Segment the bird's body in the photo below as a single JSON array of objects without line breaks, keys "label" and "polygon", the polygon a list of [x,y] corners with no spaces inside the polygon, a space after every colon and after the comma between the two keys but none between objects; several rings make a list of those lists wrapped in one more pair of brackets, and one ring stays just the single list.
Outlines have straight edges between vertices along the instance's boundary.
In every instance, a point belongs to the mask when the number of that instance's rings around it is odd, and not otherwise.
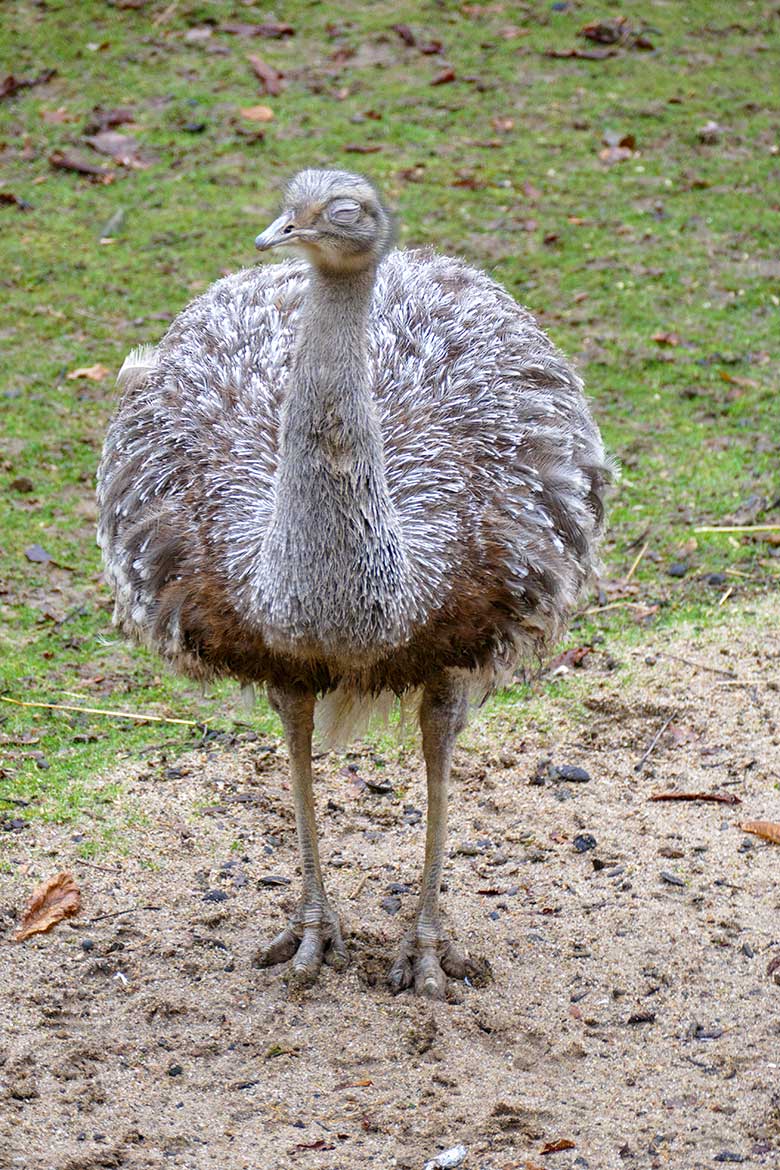
[{"label": "bird's body", "polygon": [[384,692],[423,691],[422,728],[435,694],[444,695],[452,740],[462,722],[463,694],[470,683],[486,691],[523,653],[537,651],[557,635],[594,566],[609,467],[578,378],[530,316],[488,277],[456,260],[425,252],[386,252],[381,205],[375,211],[377,244],[354,239],[374,193],[363,180],[335,172],[305,172],[297,178],[299,235],[312,239],[324,216],[347,220],[345,245],[328,225],[308,248],[312,265],[297,261],[247,270],[219,281],[177,318],[156,350],[131,354],[121,374],[123,397],[109,431],[99,474],[100,541],[116,600],[116,621],[125,631],[195,678],[229,674],[244,683],[266,683],[293,742],[300,696],[332,695],[340,712]]},{"label": "bird's body", "polygon": [[305,465],[293,468],[300,492],[280,520],[275,514],[280,468],[280,420],[307,283],[307,266],[299,261],[246,270],[220,281],[181,314],[157,349],[143,354],[123,370],[125,393],[107,440],[101,473],[101,542],[116,595],[118,624],[195,677],[226,673],[244,682],[305,681],[321,692],[336,686],[366,694],[420,687],[435,664],[477,672],[488,681],[521,653],[555,637],[593,566],[604,455],[577,378],[532,319],[491,279],[458,261],[426,253],[393,252],[380,265],[368,327],[369,402],[381,435],[386,485],[367,483],[366,462],[342,446],[343,404],[328,404],[303,438]]}]

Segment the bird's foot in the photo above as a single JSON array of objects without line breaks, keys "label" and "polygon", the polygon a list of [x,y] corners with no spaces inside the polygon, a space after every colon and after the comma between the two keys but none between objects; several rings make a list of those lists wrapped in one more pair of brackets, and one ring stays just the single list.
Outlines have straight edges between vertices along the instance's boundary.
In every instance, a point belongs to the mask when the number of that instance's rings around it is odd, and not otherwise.
[{"label": "bird's foot", "polygon": [[415,993],[433,999],[445,999],[447,990],[447,977],[457,980],[465,980],[478,969],[470,959],[462,954],[437,923],[433,930],[429,927],[424,930],[418,924],[403,937],[398,956],[388,974],[388,982],[392,991],[398,993],[413,986]]},{"label": "bird's foot", "polygon": [[300,904],[289,925],[266,946],[259,949],[254,958],[254,965],[262,968],[274,966],[292,959],[291,972],[291,983],[298,988],[308,987],[317,980],[323,961],[337,970],[344,970],[349,962],[349,955],[343,940],[338,917],[327,903]]}]

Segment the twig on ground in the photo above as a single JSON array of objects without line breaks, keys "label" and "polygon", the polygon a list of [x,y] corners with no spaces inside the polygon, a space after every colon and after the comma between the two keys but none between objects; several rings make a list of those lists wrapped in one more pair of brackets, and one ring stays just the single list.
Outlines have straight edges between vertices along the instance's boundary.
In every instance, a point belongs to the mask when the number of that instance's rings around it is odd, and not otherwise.
[{"label": "twig on ground", "polygon": [[627,574],[624,579],[624,585],[630,582],[634,574],[646,552],[649,546],[649,541],[646,541],[635,558]]},{"label": "twig on ground", "polygon": [[146,911],[160,911],[162,907],[158,905],[142,905],[114,912],[107,913],[99,915],[85,921],[84,925],[90,925],[103,920],[110,919],[121,916]]},{"label": "twig on ground", "polygon": [[99,871],[114,874],[121,874],[122,870],[118,868],[105,866],[79,858],[73,858],[73,864],[84,866]]},{"label": "twig on ground", "polygon": [[718,602],[718,607],[723,606],[733,593],[735,588],[732,585],[721,597]]},{"label": "twig on ground", "polygon": [[655,748],[662,735],[675,717],[675,713],[671,713],[662,726],[656,734],[640,760],[635,764],[634,769],[636,772],[640,772]]},{"label": "twig on ground", "polygon": [[627,601],[616,601],[602,606],[602,605],[591,607],[580,612],[577,616],[582,616],[604,612],[616,608],[631,608],[642,609],[646,608],[642,603]]},{"label": "twig on ground", "polygon": [[694,528],[694,531],[700,533],[743,533],[780,531],[780,524],[769,524],[763,525],[701,526]]},{"label": "twig on ground", "polygon": [[707,672],[723,675],[735,681],[736,676],[733,670],[726,670],[719,668],[715,668],[705,664],[691,660],[664,650],[659,650],[656,653]]},{"label": "twig on ground", "polygon": [[0,701],[23,707],[70,711],[80,713],[103,715],[118,718],[125,718],[140,721],[149,721],[192,726],[204,726],[209,720],[192,720],[108,709],[75,706],[71,705],[19,700],[5,696],[0,696]]},{"label": "twig on ground", "polygon": [[650,801],[695,801],[712,802],[733,805],[742,803],[740,798],[732,793],[678,792],[653,793],[649,798]]}]

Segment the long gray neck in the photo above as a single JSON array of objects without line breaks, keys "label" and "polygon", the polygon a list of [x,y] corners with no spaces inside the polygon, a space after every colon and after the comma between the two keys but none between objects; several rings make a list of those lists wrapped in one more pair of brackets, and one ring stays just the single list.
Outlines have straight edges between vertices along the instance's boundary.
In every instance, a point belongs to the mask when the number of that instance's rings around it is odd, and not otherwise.
[{"label": "long gray neck", "polygon": [[314,271],[299,321],[291,374],[281,414],[279,464],[274,511],[264,544],[265,598],[269,638],[283,647],[347,657],[372,658],[406,638],[414,605],[400,523],[388,492],[380,415],[373,395],[368,350],[368,320],[375,275],[374,268],[345,276]]}]

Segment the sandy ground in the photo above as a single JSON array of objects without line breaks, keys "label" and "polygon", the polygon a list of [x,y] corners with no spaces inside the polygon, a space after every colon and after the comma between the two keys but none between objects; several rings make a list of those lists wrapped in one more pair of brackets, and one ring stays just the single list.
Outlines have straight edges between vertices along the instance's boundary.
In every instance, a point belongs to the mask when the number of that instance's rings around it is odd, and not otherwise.
[{"label": "sandy ground", "polygon": [[[46,827],[24,831],[11,846],[15,875],[3,875],[0,902],[0,1167],[46,1170],[177,1167],[228,1170],[419,1168],[439,1151],[460,1143],[468,1148],[465,1170],[593,1170],[780,1165],[780,985],[767,967],[780,952],[780,848],[744,834],[741,819],[780,819],[780,639],[775,604],[762,603],[716,632],[648,633],[641,646],[611,656],[601,646],[573,674],[569,698],[476,717],[457,755],[445,902],[459,940],[492,965],[493,981],[437,1005],[387,993],[382,979],[413,906],[424,833],[423,775],[413,748],[381,758],[368,747],[318,760],[318,797],[326,880],[349,936],[352,964],[344,975],[326,969],[313,991],[289,995],[283,968],[262,972],[249,965],[256,944],[278,930],[295,900],[297,862],[283,747],[249,737],[166,761],[159,750],[121,773],[148,819],[125,854],[79,863],[77,832]],[[7,940],[31,888],[42,876],[70,867],[83,890],[83,915],[43,938],[12,947]],[[650,794],[671,789],[733,793],[742,804],[649,803]],[[529,783],[542,759],[586,769],[589,781]],[[672,719],[641,771],[634,768],[668,718]],[[390,779],[394,788],[383,795],[363,783]]]}]

